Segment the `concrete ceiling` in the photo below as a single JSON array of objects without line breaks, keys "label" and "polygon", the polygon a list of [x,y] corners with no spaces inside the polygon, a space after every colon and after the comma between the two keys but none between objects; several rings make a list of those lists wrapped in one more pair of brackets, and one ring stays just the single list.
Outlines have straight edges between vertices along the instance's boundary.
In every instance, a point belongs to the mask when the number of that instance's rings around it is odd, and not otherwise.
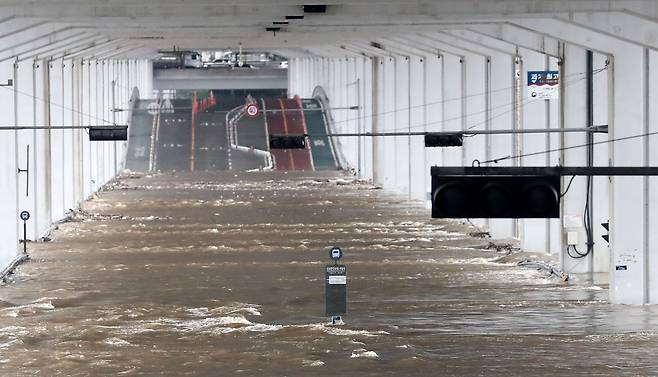
[{"label": "concrete ceiling", "polygon": [[[470,26],[505,22],[511,19],[559,18],[568,20],[575,14],[605,14],[615,12],[652,21],[658,20],[658,2],[651,0],[452,0],[418,1],[365,0],[347,1],[332,0],[307,2],[287,0],[25,0],[0,0],[0,59],[17,55],[23,58],[53,54],[90,57],[101,52],[116,51],[116,56],[149,56],[161,49],[169,49],[175,46],[185,49],[204,50],[234,48],[241,44],[245,49],[288,51],[290,55],[311,54],[314,48],[326,46],[338,47],[355,42],[367,42],[375,38],[464,28]],[[304,13],[302,4],[327,4],[327,11],[323,14]],[[273,21],[284,21],[287,16],[301,16],[305,19],[289,21],[289,25],[273,25]],[[266,27],[280,27],[278,34],[266,31]]]}]

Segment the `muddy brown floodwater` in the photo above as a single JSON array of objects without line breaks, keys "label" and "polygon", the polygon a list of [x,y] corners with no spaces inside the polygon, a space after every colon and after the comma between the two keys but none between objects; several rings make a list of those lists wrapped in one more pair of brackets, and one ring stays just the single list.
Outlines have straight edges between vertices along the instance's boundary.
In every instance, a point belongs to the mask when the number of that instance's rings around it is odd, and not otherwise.
[{"label": "muddy brown floodwater", "polygon": [[[20,267],[9,283],[0,288],[0,376],[131,376],[154,375],[183,376],[489,376],[658,375],[658,318],[655,307],[614,306],[606,303],[607,287],[586,282],[564,283],[537,271],[495,261],[505,253],[485,248],[490,241],[467,236],[469,229],[456,223],[429,219],[428,211],[401,198],[339,175],[263,173],[199,173],[125,177],[90,202],[68,222],[60,225],[52,242],[30,245],[32,260]],[[328,249],[335,244],[343,247],[348,273],[348,311],[344,326],[329,326],[324,311],[324,265],[328,263]]]}]

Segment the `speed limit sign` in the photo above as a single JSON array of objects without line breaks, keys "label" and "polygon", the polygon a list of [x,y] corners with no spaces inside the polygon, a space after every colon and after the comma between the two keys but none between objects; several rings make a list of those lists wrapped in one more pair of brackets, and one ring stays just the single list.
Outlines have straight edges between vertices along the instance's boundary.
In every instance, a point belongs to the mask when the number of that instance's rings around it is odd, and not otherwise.
[{"label": "speed limit sign", "polygon": [[254,118],[252,117],[256,117],[259,115],[260,111],[257,105],[252,103],[247,105],[245,111],[248,116]]}]

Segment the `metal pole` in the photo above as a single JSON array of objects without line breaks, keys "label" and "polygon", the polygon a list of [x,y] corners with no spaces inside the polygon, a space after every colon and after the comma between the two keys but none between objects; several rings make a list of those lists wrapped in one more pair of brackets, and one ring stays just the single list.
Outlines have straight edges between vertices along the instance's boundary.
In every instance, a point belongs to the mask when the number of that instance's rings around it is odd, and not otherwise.
[{"label": "metal pole", "polygon": [[[587,224],[586,232],[587,242],[587,251],[591,257],[588,262],[590,275],[594,273],[594,258],[593,253],[594,249],[593,232],[593,197],[593,177],[588,174],[586,189],[587,189],[586,198],[586,211],[585,215]],[[592,128],[594,121],[593,88],[593,52],[587,49],[586,58],[586,68],[587,76],[586,80],[587,90],[587,127]],[[587,132],[587,167],[593,167],[594,159],[594,132]]]},{"label": "metal pole", "polygon": [[[261,109],[260,112],[263,113],[292,112],[304,112],[321,111],[325,111],[321,108],[315,109],[285,109],[284,110],[278,109]],[[336,107],[326,108],[326,110],[349,110],[358,111],[362,109],[360,105],[358,106]],[[130,109],[113,108],[109,110],[112,112],[119,112],[130,111]],[[227,113],[233,110],[217,110],[215,111],[208,111],[211,113]],[[191,107],[174,107],[173,110],[191,110]],[[133,109],[132,112],[139,112],[148,111],[148,109]]]},{"label": "metal pole", "polygon": [[7,130],[31,130],[35,129],[40,130],[38,129],[57,130],[78,129],[101,128],[129,127],[126,125],[98,125],[76,126],[49,126],[45,125],[27,126],[19,125],[21,126],[0,126],[0,131]]},{"label": "metal pole", "polygon": [[23,246],[24,254],[27,254],[27,228],[26,221],[23,221]]},{"label": "metal pole", "polygon": [[[361,108],[361,85],[360,78],[357,78],[357,102],[359,110],[358,111],[358,115],[357,128],[360,134],[362,133]],[[362,138],[360,135],[357,139],[357,178],[361,179],[361,165],[362,155],[361,148]]]},{"label": "metal pole", "polygon": [[[112,109],[115,109],[116,107],[116,101],[115,94],[116,86],[116,82],[114,79],[111,83],[112,99]],[[116,125],[116,112],[112,111],[112,121],[113,125]]]},{"label": "metal pole", "polygon": [[422,131],[416,132],[377,132],[355,133],[331,133],[324,135],[307,134],[305,135],[300,134],[294,135],[278,135],[281,136],[299,136],[320,137],[324,136],[333,137],[363,137],[398,136],[424,136],[429,134],[434,135],[476,135],[499,134],[524,134],[547,133],[562,133],[585,132],[605,132],[608,126],[596,126],[592,128],[575,128],[553,129],[524,129],[502,130],[474,130],[465,132],[459,131],[427,132]]},{"label": "metal pole", "polygon": [[469,175],[492,176],[543,176],[550,175],[571,176],[575,175],[580,176],[658,176],[658,167],[611,167],[607,166],[593,167],[569,167],[565,166],[549,167],[491,167],[487,166],[477,167],[441,167],[435,166],[431,168],[431,175]]}]

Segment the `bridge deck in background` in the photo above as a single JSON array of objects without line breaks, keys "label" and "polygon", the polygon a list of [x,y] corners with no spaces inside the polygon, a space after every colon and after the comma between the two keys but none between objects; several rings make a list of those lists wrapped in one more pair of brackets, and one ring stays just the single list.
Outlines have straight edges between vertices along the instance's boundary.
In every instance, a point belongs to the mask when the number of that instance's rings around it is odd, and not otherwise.
[{"label": "bridge deck in background", "polygon": [[[268,134],[305,134],[307,131],[299,104],[295,99],[275,98],[265,99],[265,108],[267,120]],[[278,170],[298,170],[309,171],[314,170],[309,147],[305,149],[297,150],[272,150],[275,162],[275,165]]]},{"label": "bridge deck in background", "polygon": [[[226,123],[227,112],[245,104],[245,97],[219,94],[214,96],[214,104],[192,113],[192,101],[188,99],[170,100],[173,108],[154,117],[147,110],[152,101],[140,101],[132,117],[127,166],[134,171],[147,171],[151,165],[149,160],[154,156],[153,167],[162,171],[218,171],[231,169],[239,171],[261,168],[266,165],[263,156],[241,150],[229,150]],[[238,145],[265,151],[269,150],[267,134],[304,134],[311,132],[314,136],[305,150],[272,150],[276,169],[290,171],[334,170],[338,167],[330,140],[327,136],[327,126],[322,112],[311,109],[320,104],[313,100],[290,99],[272,97],[256,101],[264,106],[264,110],[256,119],[244,115],[236,124]],[[155,145],[156,150],[152,152],[151,145]],[[303,105],[308,111],[302,111]]]}]

